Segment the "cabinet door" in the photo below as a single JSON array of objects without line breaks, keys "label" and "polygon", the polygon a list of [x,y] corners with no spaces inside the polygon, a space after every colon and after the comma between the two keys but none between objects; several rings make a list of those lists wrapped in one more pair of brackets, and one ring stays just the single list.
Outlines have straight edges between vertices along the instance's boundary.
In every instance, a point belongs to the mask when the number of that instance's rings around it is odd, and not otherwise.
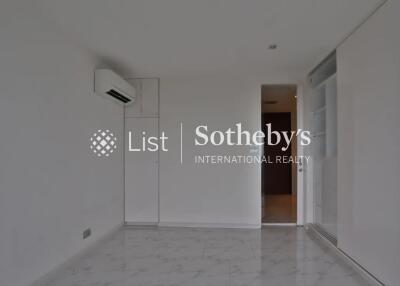
[{"label": "cabinet door", "polygon": [[157,116],[158,116],[158,108],[159,102],[158,104],[159,96],[159,80],[157,79],[142,79],[142,87],[141,85],[142,91],[142,116],[150,117]]},{"label": "cabinet door", "polygon": [[159,113],[158,111],[159,103],[159,80],[155,78],[149,78],[147,79],[129,79],[128,82],[134,86],[136,90],[136,98],[134,103],[130,105],[125,108],[125,117],[157,117]]},{"label": "cabinet door", "polygon": [[127,81],[132,85],[133,85],[136,91],[136,95],[135,102],[125,107],[125,116],[128,117],[140,117],[142,114],[142,80],[140,79],[128,79]]},{"label": "cabinet door", "polygon": [[[144,151],[130,151],[128,147],[137,148],[141,148],[142,144],[142,132],[146,131],[146,137],[153,136],[158,137],[158,118],[126,118],[125,125],[125,215],[125,221],[128,223],[136,223],[153,224],[158,222],[158,152]],[[129,142],[129,132],[131,132],[131,142]]]}]

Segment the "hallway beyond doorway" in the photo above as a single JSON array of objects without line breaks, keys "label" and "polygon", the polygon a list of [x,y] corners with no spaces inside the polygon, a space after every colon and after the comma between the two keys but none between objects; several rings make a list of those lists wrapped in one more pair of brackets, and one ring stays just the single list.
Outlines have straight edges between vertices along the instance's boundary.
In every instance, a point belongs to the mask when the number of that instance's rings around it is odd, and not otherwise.
[{"label": "hallway beyond doorway", "polygon": [[276,194],[268,195],[262,195],[262,223],[296,223],[297,203],[296,196],[284,194]]},{"label": "hallway beyond doorway", "polygon": [[[275,162],[277,163],[262,164],[261,186],[262,214],[261,222],[269,224],[290,224],[297,223],[297,163],[288,164]],[[297,131],[297,86],[292,84],[261,85],[261,125],[265,134],[267,126],[274,132],[284,132],[288,133]],[[276,144],[267,144],[264,142],[263,154],[269,158],[274,162],[274,158],[286,156],[292,158],[297,158],[297,138],[285,147],[282,143]]]}]

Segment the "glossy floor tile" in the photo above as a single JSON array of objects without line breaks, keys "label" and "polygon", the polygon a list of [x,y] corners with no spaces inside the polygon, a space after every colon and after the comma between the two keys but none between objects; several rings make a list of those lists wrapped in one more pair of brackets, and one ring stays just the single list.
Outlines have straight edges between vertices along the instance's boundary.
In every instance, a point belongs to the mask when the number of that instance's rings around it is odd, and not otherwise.
[{"label": "glossy floor tile", "polygon": [[168,228],[143,229],[133,228],[122,229],[65,269],[58,272],[42,286],[176,286],[190,285],[197,286],[251,285],[286,286],[296,285],[309,286],[335,286],[339,285],[352,286],[369,285],[327,248],[301,228],[291,227],[270,227],[259,230]]}]

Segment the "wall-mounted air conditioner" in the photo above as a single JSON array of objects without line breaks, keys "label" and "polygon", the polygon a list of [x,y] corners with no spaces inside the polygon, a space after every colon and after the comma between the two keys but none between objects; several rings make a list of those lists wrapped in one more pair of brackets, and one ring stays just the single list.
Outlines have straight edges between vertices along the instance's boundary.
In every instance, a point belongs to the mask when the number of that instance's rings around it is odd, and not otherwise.
[{"label": "wall-mounted air conditioner", "polygon": [[117,74],[111,70],[107,69],[97,69],[95,72],[95,93],[104,97],[109,98],[118,103],[124,105],[128,105],[134,102],[135,98],[135,88],[131,85],[125,80]]}]

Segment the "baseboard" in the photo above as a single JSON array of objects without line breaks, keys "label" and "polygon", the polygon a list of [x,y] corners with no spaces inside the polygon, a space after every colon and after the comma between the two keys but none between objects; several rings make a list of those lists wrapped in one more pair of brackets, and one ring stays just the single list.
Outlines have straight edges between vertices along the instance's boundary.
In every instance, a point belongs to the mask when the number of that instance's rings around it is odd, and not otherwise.
[{"label": "baseboard", "polygon": [[219,223],[199,223],[179,222],[161,222],[157,225],[160,227],[178,227],[199,228],[221,228],[242,229],[257,229],[261,228],[261,224],[239,224]]},{"label": "baseboard", "polygon": [[110,238],[116,232],[124,225],[121,223],[113,228],[102,236],[94,241],[89,245],[80,251],[76,254],[60,264],[56,266],[52,269],[46,274],[34,281],[30,286],[40,286],[55,277],[59,272],[64,270],[70,266],[78,261],[92,250],[102,243]]},{"label": "baseboard", "polygon": [[307,224],[305,227],[306,230],[333,250],[337,256],[338,256],[354,269],[357,273],[361,275],[370,285],[377,286],[385,286],[385,284],[384,284],[362,266],[359,264],[342,250],[339,248],[328,239],[326,237],[319,233],[317,229],[311,224]]}]

